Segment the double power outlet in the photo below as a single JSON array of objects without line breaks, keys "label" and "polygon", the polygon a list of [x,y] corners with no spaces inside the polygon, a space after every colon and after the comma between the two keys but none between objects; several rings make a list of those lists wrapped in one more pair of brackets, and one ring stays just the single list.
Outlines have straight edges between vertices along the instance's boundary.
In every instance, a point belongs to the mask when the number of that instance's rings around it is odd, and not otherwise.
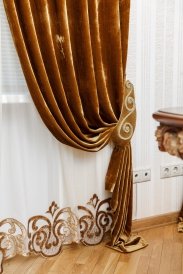
[{"label": "double power outlet", "polygon": [[[162,166],[160,168],[160,178],[163,179],[171,177],[182,176],[183,176],[183,165],[181,164],[174,164],[176,165],[172,165]],[[151,169],[142,169],[144,170],[139,170],[133,171],[133,183],[137,183],[146,182],[151,180]]]},{"label": "double power outlet", "polygon": [[176,165],[161,166],[160,171],[160,177],[161,179],[166,178],[172,177],[181,176],[183,175],[183,165],[181,164],[174,164]]},{"label": "double power outlet", "polygon": [[139,183],[149,181],[151,180],[151,170],[149,169],[145,169],[141,170],[133,171],[133,183]]}]

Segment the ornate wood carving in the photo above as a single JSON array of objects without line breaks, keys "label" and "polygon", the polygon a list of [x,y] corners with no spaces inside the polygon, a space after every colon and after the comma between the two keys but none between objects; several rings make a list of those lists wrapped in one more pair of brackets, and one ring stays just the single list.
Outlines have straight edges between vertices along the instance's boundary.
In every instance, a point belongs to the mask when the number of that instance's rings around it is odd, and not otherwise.
[{"label": "ornate wood carving", "polygon": [[[160,127],[159,125],[155,133],[158,143],[159,148],[161,151],[165,151],[169,153],[171,155],[176,156],[182,159],[183,159],[183,110],[182,106],[177,108],[173,108],[161,110],[153,114],[153,118],[160,123]],[[183,232],[183,205],[182,207],[178,221],[178,230],[179,232]]]},{"label": "ornate wood carving", "polygon": [[183,217],[179,217],[178,230],[179,232],[183,232]]},{"label": "ornate wood carving", "polygon": [[169,153],[171,155],[176,156],[182,159],[183,159],[183,128],[174,127],[172,126],[161,125],[157,127],[155,134],[155,135],[157,139],[159,148],[161,151],[165,151]]}]

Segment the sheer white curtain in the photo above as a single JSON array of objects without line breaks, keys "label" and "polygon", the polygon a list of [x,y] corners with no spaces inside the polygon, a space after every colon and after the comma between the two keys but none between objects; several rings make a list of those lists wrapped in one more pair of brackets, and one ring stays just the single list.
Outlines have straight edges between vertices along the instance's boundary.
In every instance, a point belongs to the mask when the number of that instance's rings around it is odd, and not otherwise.
[{"label": "sheer white curtain", "polygon": [[0,205],[0,219],[11,218],[15,218],[26,225],[28,218],[34,215],[45,213],[52,201],[56,202],[60,208],[70,206],[75,212],[76,206],[86,204],[95,192],[101,200],[111,195],[104,191],[104,185],[105,177],[112,149],[110,145],[105,148],[101,151],[96,153],[90,153],[77,150],[64,145],[58,142],[51,134],[43,123],[37,112],[29,95],[12,40],[7,21],[1,0],[0,6],[1,14],[1,52],[2,56],[1,63],[2,76],[1,85],[2,129],[0,134],[1,144]]}]

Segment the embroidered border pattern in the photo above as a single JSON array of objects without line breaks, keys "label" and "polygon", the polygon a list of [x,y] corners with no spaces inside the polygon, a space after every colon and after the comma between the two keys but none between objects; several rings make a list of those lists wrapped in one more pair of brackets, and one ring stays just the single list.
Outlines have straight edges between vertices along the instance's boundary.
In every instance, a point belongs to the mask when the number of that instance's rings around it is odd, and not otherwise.
[{"label": "embroidered border pattern", "polygon": [[[81,216],[79,220],[81,237],[81,242],[85,245],[95,245],[101,243],[104,237],[105,233],[109,231],[111,227],[112,221],[112,213],[110,207],[110,202],[111,198],[110,198],[100,201],[97,195],[95,194],[94,194],[87,204],[88,206],[89,207],[79,206],[78,205],[78,209],[80,212]],[[84,211],[84,216],[83,214]]]},{"label": "embroidered border pattern", "polygon": [[3,220],[0,222],[0,273],[4,272],[3,271],[3,267],[2,264],[5,259],[9,259],[13,257],[18,254],[25,256],[29,255],[29,252],[27,246],[27,233],[26,229],[23,224],[22,224],[18,221],[12,218],[8,218]]},{"label": "embroidered border pattern", "polygon": [[0,273],[3,273],[3,264],[4,260],[11,258],[18,254],[25,256],[29,255],[32,253],[39,254],[45,257],[52,257],[58,255],[62,250],[63,245],[72,243],[73,242],[77,243],[81,241],[85,245],[94,245],[98,244],[103,240],[105,233],[109,231],[112,223],[112,213],[110,209],[110,198],[100,201],[97,195],[95,193],[86,206],[78,206],[78,217],[72,212],[70,207],[60,209],[54,201],[53,201],[45,215],[39,215],[31,217],[28,221],[28,227],[26,230],[25,226],[18,221],[12,218],[5,219],[0,222]]},{"label": "embroidered border pattern", "polygon": [[37,215],[29,219],[28,224],[28,232],[29,242],[28,246],[30,251],[43,256],[48,257],[56,256],[61,252],[63,244],[69,244],[73,242],[78,242],[79,237],[78,236],[78,222],[77,218],[74,214],[69,207],[63,209],[59,209],[59,208],[55,202],[52,202],[51,206],[50,206],[48,211],[46,212],[49,216],[49,217]]}]

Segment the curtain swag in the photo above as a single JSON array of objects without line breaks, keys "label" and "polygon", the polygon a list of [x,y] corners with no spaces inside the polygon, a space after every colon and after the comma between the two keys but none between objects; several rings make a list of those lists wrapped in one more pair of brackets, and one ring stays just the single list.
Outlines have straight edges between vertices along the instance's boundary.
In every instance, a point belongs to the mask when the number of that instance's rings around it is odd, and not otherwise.
[{"label": "curtain swag", "polygon": [[39,113],[46,126],[59,141],[72,147],[92,152],[102,149],[111,139],[114,143],[114,147],[106,177],[106,190],[112,191],[111,207],[113,211],[113,223],[111,229],[111,240],[108,246],[123,252],[130,252],[141,248],[147,245],[140,237],[131,235],[132,219],[132,161],[130,141],[134,131],[136,114],[133,87],[129,81],[125,81],[125,72],[127,55],[130,4],[130,0],[61,0],[25,0],[4,0],[4,4],[14,41],[31,95]]}]

